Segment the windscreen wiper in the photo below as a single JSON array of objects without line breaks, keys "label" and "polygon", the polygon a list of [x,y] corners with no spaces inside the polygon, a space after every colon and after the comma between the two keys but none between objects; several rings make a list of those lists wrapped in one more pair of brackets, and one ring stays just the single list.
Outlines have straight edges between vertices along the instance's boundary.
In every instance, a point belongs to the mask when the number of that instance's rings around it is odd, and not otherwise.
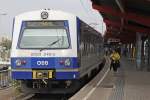
[{"label": "windscreen wiper", "polygon": [[48,45],[50,47],[60,41],[60,39],[57,40]]},{"label": "windscreen wiper", "polygon": [[[59,39],[55,41],[47,45],[50,47],[60,41],[62,39]],[[41,51],[45,49],[47,48],[43,48],[41,49],[39,50]]]}]

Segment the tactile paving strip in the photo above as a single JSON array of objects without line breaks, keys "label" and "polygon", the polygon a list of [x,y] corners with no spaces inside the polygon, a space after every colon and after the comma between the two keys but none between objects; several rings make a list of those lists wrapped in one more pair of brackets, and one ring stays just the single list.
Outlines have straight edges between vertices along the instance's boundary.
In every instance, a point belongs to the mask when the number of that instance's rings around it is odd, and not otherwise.
[{"label": "tactile paving strip", "polygon": [[123,91],[125,82],[124,79],[124,75],[122,69],[117,73],[114,73],[114,77],[118,78],[116,79],[114,88],[111,95],[110,96],[108,100],[123,100],[124,93],[124,89]]}]

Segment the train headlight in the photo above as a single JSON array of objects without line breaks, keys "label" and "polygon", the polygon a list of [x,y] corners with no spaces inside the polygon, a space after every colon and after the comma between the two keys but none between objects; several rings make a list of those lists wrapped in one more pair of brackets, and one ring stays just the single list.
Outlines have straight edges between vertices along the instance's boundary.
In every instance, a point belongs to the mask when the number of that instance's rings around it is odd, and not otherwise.
[{"label": "train headlight", "polygon": [[71,60],[69,58],[65,60],[64,65],[66,66],[70,66],[71,64]]},{"label": "train headlight", "polygon": [[41,18],[43,19],[47,19],[49,15],[48,12],[44,11],[42,12],[41,13]]},{"label": "train headlight", "polygon": [[21,66],[22,65],[21,60],[17,59],[19,60],[16,60],[15,64],[16,62],[16,66]]}]

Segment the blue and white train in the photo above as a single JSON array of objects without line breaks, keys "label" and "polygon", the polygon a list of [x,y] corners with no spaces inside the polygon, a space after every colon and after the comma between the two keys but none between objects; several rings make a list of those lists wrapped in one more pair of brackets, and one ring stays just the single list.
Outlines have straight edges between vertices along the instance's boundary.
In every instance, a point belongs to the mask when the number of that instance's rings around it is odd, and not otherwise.
[{"label": "blue and white train", "polygon": [[11,58],[12,74],[13,79],[17,80],[21,80],[23,89],[31,89],[34,93],[43,92],[55,93],[60,92],[69,92],[75,90],[75,88],[79,86],[82,80],[90,77],[94,72],[100,68],[100,64],[103,63],[103,39],[100,33],[99,33],[87,24],[81,20],[76,16],[72,15],[72,14],[60,11],[53,10],[49,10],[45,9],[45,10],[34,11],[21,14],[15,17],[14,22],[12,44]]}]

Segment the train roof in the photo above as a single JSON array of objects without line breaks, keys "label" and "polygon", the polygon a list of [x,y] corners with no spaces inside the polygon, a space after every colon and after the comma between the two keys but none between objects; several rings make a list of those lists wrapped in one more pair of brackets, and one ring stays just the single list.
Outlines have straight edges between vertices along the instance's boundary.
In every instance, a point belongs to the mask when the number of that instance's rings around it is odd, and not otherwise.
[{"label": "train roof", "polygon": [[15,20],[16,18],[21,20],[25,20],[28,19],[26,20],[32,19],[32,20],[36,19],[34,20],[41,18],[41,14],[44,10],[45,11],[49,13],[49,16],[51,16],[55,15],[55,18],[57,15],[58,19],[61,18],[59,19],[64,19],[68,17],[69,15],[69,17],[78,18],[79,19],[89,27],[91,28],[98,33],[100,33],[102,36],[102,34],[89,25],[85,22],[79,17],[71,13],[64,11],[59,10],[47,9],[40,9],[42,10],[38,10],[26,12],[20,14],[16,16],[15,15]]},{"label": "train roof", "polygon": [[39,14],[40,16],[41,12],[45,11],[49,13],[50,14],[59,14],[60,17],[60,15],[63,16],[70,16],[77,17],[77,16],[71,13],[59,10],[55,10],[45,9],[40,9],[42,10],[38,10],[26,12],[20,14],[14,17],[16,18],[21,17],[28,16],[32,15],[33,17],[33,14]]}]

